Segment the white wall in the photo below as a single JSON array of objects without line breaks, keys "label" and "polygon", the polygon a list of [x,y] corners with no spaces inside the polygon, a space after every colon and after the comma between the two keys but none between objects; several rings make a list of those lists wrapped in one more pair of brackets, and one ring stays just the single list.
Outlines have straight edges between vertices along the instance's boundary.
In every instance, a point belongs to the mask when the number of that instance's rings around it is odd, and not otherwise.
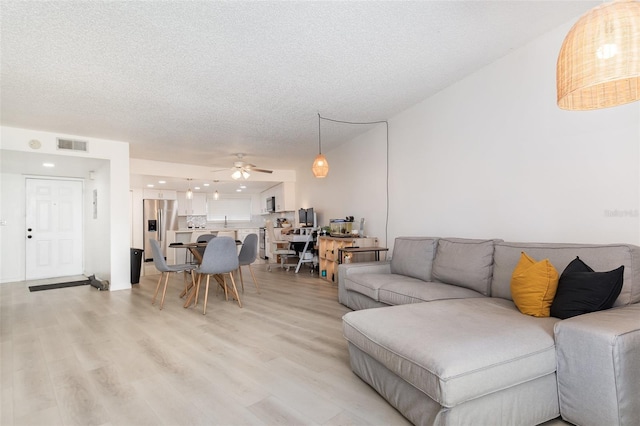
[{"label": "white wall", "polygon": [[20,254],[25,254],[25,181],[24,176],[13,174],[1,173],[0,178],[0,216],[6,225],[0,226],[0,282],[11,282],[24,280],[25,274],[25,256]]},{"label": "white wall", "polygon": [[[395,237],[403,235],[454,236],[527,241],[612,243],[621,242],[640,244],[639,198],[640,186],[639,146],[640,142],[640,103],[589,112],[565,112],[556,106],[555,65],[561,42],[571,26],[567,24],[549,33],[426,100],[390,119],[389,247]],[[331,169],[327,179],[317,181],[311,176],[310,165],[300,165],[298,196],[330,216],[363,215],[367,218],[367,234],[383,237],[385,212],[382,194],[384,153],[380,134],[373,131],[340,148],[326,153]],[[361,161],[350,161],[356,151]]]},{"label": "white wall", "polygon": [[[108,250],[104,250],[104,241],[109,241],[111,233],[111,220],[110,213],[111,209],[110,194],[110,166],[107,164],[101,168],[94,171],[94,180],[85,180],[85,274],[93,274],[97,277],[107,277],[111,275],[110,271],[111,265],[111,254]],[[93,190],[97,191],[97,213],[95,219],[93,215]]]},{"label": "white wall", "polygon": [[[129,209],[129,143],[71,135],[60,134],[2,126],[0,130],[2,150],[32,152],[27,143],[33,139],[39,140],[43,146],[37,152],[76,157],[78,161],[89,158],[108,160],[109,164],[96,171],[94,181],[85,180],[85,251],[84,256],[85,272],[110,281],[112,290],[130,288],[130,275],[129,242],[130,236]],[[0,216],[13,218],[9,226],[1,226],[2,251],[0,255],[0,282],[24,280],[24,230],[25,226],[24,209],[25,200],[24,187],[24,176],[2,174]],[[62,152],[56,149],[56,137],[87,140],[90,148],[88,153]],[[94,187],[98,189],[99,202],[98,221],[94,223],[88,213]]]},{"label": "white wall", "polygon": [[[329,174],[323,179],[315,178],[310,168],[317,152],[311,154],[307,164],[301,164],[296,171],[296,202],[299,207],[313,207],[317,215],[319,226],[329,225],[330,219],[338,219],[353,215],[358,227],[360,218],[365,218],[365,234],[379,238],[381,245],[385,245],[386,197],[386,126],[382,124],[372,125],[369,131],[340,148],[332,151],[324,152],[330,167]],[[348,120],[352,117],[330,117]]]}]

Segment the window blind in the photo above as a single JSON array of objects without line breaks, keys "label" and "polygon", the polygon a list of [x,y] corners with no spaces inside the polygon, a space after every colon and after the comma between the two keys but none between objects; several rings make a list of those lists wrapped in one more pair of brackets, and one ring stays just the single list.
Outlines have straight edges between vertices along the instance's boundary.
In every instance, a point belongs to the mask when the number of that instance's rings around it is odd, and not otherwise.
[{"label": "window blind", "polygon": [[227,221],[251,221],[251,198],[225,198],[216,200],[210,199],[208,202],[208,211],[207,220],[212,221],[224,221],[226,215]]}]

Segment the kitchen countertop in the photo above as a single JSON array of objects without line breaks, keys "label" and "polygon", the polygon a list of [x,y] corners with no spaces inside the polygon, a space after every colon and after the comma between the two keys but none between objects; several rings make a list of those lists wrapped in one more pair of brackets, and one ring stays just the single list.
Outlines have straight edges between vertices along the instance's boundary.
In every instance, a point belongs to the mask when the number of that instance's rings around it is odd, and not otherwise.
[{"label": "kitchen countertop", "polygon": [[180,233],[203,232],[211,232],[226,231],[224,230],[231,231],[235,231],[245,229],[257,229],[261,226],[241,226],[239,227],[216,228],[199,228],[181,229],[172,232]]}]

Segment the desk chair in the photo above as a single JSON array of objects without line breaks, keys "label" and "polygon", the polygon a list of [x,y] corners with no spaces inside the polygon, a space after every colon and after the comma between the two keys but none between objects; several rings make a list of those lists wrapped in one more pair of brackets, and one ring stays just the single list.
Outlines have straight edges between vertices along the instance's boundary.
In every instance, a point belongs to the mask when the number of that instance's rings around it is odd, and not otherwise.
[{"label": "desk chair", "polygon": [[239,265],[238,269],[241,282],[242,291],[244,292],[244,288],[242,272],[242,266],[248,266],[250,272],[256,288],[258,293],[260,293],[259,287],[252,268],[251,265],[257,258],[257,252],[258,234],[252,233],[246,236],[244,240],[243,244],[238,257]]},{"label": "desk chair", "polygon": [[[190,264],[168,265],[163,255],[158,241],[154,239],[149,239],[152,250],[154,265],[161,274],[151,303],[154,304],[164,275],[165,281],[161,300],[160,309],[164,308],[163,307],[170,272],[189,272],[192,278],[192,282],[195,286],[193,271],[196,267],[196,265]],[[188,286],[185,278],[185,288],[184,293],[187,294]]]},{"label": "desk chair", "polygon": [[232,273],[238,269],[239,265],[236,244],[234,239],[229,237],[222,237],[218,236],[207,244],[201,265],[195,271],[199,276],[195,290],[195,303],[197,303],[201,280],[203,275],[207,275],[203,313],[205,316],[208,297],[210,279],[211,275],[222,275],[220,284],[224,286],[225,296],[228,301],[228,291],[226,281],[226,273],[230,277],[233,287],[233,292],[240,307],[242,306]]},{"label": "desk chair", "polygon": [[[265,223],[266,230],[269,237],[271,253],[272,257],[277,259],[277,256],[280,256],[280,260],[281,268],[285,269],[285,263],[288,258],[296,255],[296,251],[290,249],[290,245],[289,241],[283,240],[276,240],[273,224],[271,220],[267,220]],[[271,271],[270,260],[269,261],[268,271]],[[290,266],[287,266],[286,269],[289,270]]]}]

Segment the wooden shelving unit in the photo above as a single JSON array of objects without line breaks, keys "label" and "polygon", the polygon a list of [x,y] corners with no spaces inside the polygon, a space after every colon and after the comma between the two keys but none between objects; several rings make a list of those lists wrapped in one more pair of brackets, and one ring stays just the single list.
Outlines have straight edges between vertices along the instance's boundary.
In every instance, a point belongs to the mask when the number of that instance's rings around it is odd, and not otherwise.
[{"label": "wooden shelving unit", "polygon": [[[344,238],[325,236],[319,236],[318,239],[320,277],[331,282],[337,282],[338,278],[338,271],[339,249],[347,247],[378,247],[378,238],[374,237],[360,238]],[[361,253],[351,261],[365,261],[374,260],[374,253]]]}]

